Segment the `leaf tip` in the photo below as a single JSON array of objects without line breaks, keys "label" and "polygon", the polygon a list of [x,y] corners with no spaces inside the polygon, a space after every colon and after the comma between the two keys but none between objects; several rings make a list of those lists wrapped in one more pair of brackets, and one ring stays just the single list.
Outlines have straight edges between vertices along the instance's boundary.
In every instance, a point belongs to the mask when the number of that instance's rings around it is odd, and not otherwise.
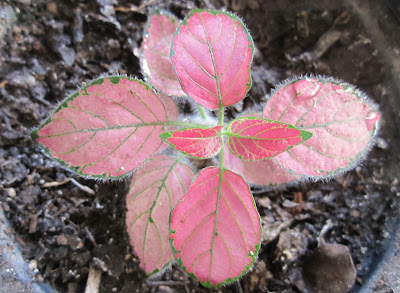
[{"label": "leaf tip", "polygon": [[33,130],[30,134],[31,139],[35,142],[37,142],[38,137],[39,139],[38,130],[40,129],[37,129]]},{"label": "leaf tip", "polygon": [[300,135],[302,139],[302,142],[304,142],[309,139],[313,136],[313,133],[308,131],[302,130],[301,129],[301,133]]},{"label": "leaf tip", "polygon": [[172,134],[172,132],[163,132],[165,133],[161,133],[159,136],[163,141],[169,143],[168,140],[168,138],[170,138]]}]

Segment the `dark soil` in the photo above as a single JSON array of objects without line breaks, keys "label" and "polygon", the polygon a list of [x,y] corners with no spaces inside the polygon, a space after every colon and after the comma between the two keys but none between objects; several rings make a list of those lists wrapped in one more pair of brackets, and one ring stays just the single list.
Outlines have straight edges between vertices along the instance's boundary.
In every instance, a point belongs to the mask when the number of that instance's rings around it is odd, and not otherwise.
[{"label": "dark soil", "polygon": [[[343,244],[348,247],[357,270],[356,289],[363,285],[372,266],[373,257],[381,253],[381,245],[390,232],[384,228],[399,208],[398,150],[399,140],[396,122],[398,112],[391,103],[393,94],[391,73],[375,44],[375,40],[365,29],[350,7],[334,1],[310,1],[320,4],[298,5],[298,1],[238,1],[149,1],[77,0],[17,0],[0,3],[0,14],[5,16],[0,21],[0,197],[2,207],[17,233],[25,257],[34,271],[36,279],[48,282],[61,292],[84,292],[91,264],[103,270],[100,292],[209,292],[174,265],[156,280],[148,281],[138,267],[138,260],[132,253],[125,230],[125,195],[128,180],[117,183],[101,183],[78,178],[61,168],[44,154],[29,138],[30,130],[39,124],[64,97],[83,83],[109,71],[142,77],[137,56],[149,8],[156,6],[170,10],[182,19],[194,7],[225,8],[240,15],[249,28],[258,49],[254,62],[253,87],[245,103],[246,108],[258,102],[277,82],[291,76],[312,73],[333,76],[357,85],[378,103],[383,113],[382,132],[367,160],[354,170],[329,182],[307,183],[277,191],[255,193],[255,197],[263,223],[263,244],[256,267],[241,279],[240,283],[223,288],[218,292],[298,292],[303,290],[302,265],[317,245],[317,238],[324,226],[328,228],[324,236],[325,242]],[[89,194],[71,181],[58,184],[71,177],[95,191],[95,195]],[[290,206],[302,202],[295,208]]]}]

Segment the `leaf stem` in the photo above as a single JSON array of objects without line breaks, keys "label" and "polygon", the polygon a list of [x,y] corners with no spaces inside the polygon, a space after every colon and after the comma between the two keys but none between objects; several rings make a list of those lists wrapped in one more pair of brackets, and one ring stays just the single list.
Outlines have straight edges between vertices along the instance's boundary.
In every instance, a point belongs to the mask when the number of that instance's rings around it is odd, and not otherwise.
[{"label": "leaf stem", "polygon": [[225,108],[223,104],[221,103],[220,102],[219,109],[219,114],[218,125],[224,125],[224,108]]},{"label": "leaf stem", "polygon": [[204,107],[203,107],[200,105],[198,105],[198,108],[201,118],[204,120],[207,118],[205,112]]},{"label": "leaf stem", "polygon": [[221,139],[221,147],[219,155],[219,167],[221,170],[224,169],[225,156],[224,147],[224,141],[222,137]]}]

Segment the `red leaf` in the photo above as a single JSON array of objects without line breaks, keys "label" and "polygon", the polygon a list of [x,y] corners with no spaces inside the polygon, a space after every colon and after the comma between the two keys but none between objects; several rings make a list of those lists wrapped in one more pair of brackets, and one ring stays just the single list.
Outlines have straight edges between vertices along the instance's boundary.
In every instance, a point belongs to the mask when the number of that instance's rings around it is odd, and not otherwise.
[{"label": "red leaf", "polygon": [[183,89],[190,97],[203,106],[210,109],[217,109],[220,105],[227,106],[238,102],[244,98],[251,85],[250,68],[254,48],[251,36],[240,19],[230,13],[201,10],[197,9],[192,11],[188,17],[179,26],[172,42],[171,57],[177,74]]},{"label": "red leaf", "polygon": [[160,135],[161,139],[169,143],[176,149],[190,156],[200,158],[209,158],[214,156],[220,151],[221,143],[221,136],[220,132],[223,126],[218,126],[211,128],[192,128],[180,130],[172,132],[167,132]]},{"label": "red leaf", "polygon": [[[298,175],[294,175],[285,170],[274,158],[263,160],[250,161],[248,160],[242,160],[234,155],[229,151],[227,146],[225,144],[225,164],[226,168],[241,175],[245,181],[249,183],[267,186],[273,186],[282,184],[294,181],[301,177]],[[248,113],[243,116],[246,117],[252,117],[259,118],[263,115],[260,113]]]},{"label": "red leaf", "polygon": [[379,124],[380,114],[374,105],[370,103],[363,93],[348,84],[328,78],[318,77],[312,78],[297,79],[285,84],[275,92],[268,102],[264,111],[264,118],[276,120],[291,124],[300,129],[305,129],[313,133],[313,138],[274,158],[286,169],[295,174],[314,176],[318,178],[328,177],[352,168],[356,165],[360,158],[364,157],[372,142],[371,138],[375,135]]},{"label": "red leaf", "polygon": [[142,51],[141,66],[144,74],[151,84],[152,84],[160,90],[169,95],[178,96],[184,96],[185,94],[182,90],[171,61],[170,54],[171,42],[174,34],[179,24],[179,20],[172,14],[164,11],[155,10],[153,14],[150,17],[146,26],[144,37],[141,47]]},{"label": "red leaf", "polygon": [[162,141],[159,136],[163,131],[163,125],[168,121],[163,103],[147,85],[137,80],[119,76],[100,78],[69,97],[45,123],[32,133],[32,138],[44,147],[49,154],[65,167],[82,175],[103,178],[120,178],[140,165],[151,155],[160,148]]},{"label": "red leaf", "polygon": [[299,130],[290,125],[275,121],[256,118],[240,118],[232,121],[228,126],[227,132],[228,138],[228,147],[234,155],[242,159],[249,160],[260,160],[272,157],[277,155],[310,138],[313,135],[309,132]]},{"label": "red leaf", "polygon": [[153,274],[163,269],[173,258],[169,245],[169,216],[172,209],[188,190],[194,177],[192,170],[186,165],[174,159],[164,155],[154,155],[132,178],[129,192],[126,199],[127,205],[126,224],[129,238],[135,254],[140,258],[140,267],[149,275]]},{"label": "red leaf", "polygon": [[240,159],[231,153],[226,146],[225,157],[225,167],[243,176],[244,180],[249,183],[267,186],[273,186],[291,182],[299,179],[301,176],[292,174],[287,171],[277,162],[275,158],[254,161],[244,160]]},{"label": "red leaf", "polygon": [[240,175],[214,167],[210,167],[201,171],[187,193],[172,211],[170,223],[172,232],[170,236],[173,253],[185,270],[199,279],[206,287],[214,287],[232,282],[248,271],[257,257],[261,239],[261,228],[260,219],[248,186]]}]

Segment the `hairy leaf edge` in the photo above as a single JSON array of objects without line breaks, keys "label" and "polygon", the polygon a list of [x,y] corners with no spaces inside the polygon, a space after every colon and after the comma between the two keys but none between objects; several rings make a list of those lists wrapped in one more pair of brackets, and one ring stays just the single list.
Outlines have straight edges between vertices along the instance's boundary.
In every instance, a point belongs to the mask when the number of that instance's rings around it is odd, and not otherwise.
[{"label": "hairy leaf edge", "polygon": [[[359,100],[364,102],[382,117],[379,107],[365,92],[353,85],[340,79],[324,75],[306,74],[307,75],[295,76],[286,79],[282,81],[273,88],[269,94],[264,97],[264,105],[260,108],[263,109],[262,114],[264,117],[264,110],[269,100],[280,90],[286,86],[302,80],[311,79],[315,79],[319,82],[326,83],[332,83],[336,85],[342,86],[344,90],[349,90],[353,92]],[[376,143],[377,137],[379,136],[381,125],[381,119],[379,119],[371,132],[371,136],[369,141],[362,151],[360,151],[348,165],[342,168],[339,168],[324,175],[318,176],[312,176],[303,174],[299,174],[290,169],[288,169],[283,166],[277,161],[278,164],[290,174],[298,175],[302,176],[298,180],[294,180],[294,184],[308,180],[312,182],[323,181],[328,181],[332,179],[356,168],[367,156]],[[299,129],[303,129],[300,126]]]},{"label": "hairy leaf edge", "polygon": [[[122,180],[129,177],[148,160],[151,156],[136,168],[127,172],[120,176],[115,177],[111,176],[106,177],[104,174],[100,175],[88,175],[77,171],[80,167],[69,167],[63,160],[56,158],[51,155],[51,151],[36,140],[39,138],[38,131],[52,121],[52,116],[64,108],[67,107],[67,103],[80,95],[80,91],[85,90],[89,87],[93,85],[101,85],[105,79],[109,79],[111,83],[118,84],[121,79],[126,79],[132,81],[136,81],[140,84],[146,86],[146,90],[150,90],[160,99],[157,93],[153,87],[148,83],[135,77],[132,77],[125,74],[121,74],[110,72],[111,73],[102,74],[88,82],[84,84],[76,89],[68,93],[65,98],[53,106],[53,110],[48,114],[46,119],[37,127],[31,131],[30,136],[34,143],[40,147],[45,155],[53,160],[63,169],[73,173],[84,179],[92,179],[101,181],[116,180]],[[158,152],[157,149],[154,154]],[[166,110],[167,116],[168,114]]]}]

